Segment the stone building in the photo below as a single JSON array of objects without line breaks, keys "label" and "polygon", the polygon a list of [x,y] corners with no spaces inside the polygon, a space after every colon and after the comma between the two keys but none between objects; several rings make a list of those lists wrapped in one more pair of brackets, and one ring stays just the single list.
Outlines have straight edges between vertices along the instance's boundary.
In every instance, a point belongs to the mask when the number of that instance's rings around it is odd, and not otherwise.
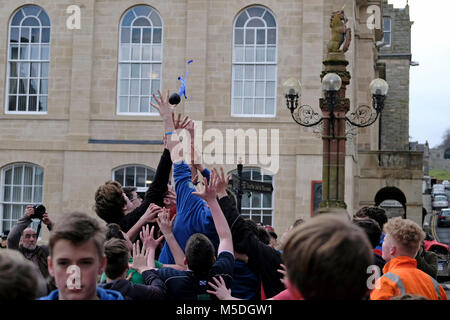
[{"label": "stone building", "polygon": [[360,204],[374,204],[379,205],[385,209],[390,217],[399,216],[407,217],[421,224],[422,218],[422,197],[424,173],[424,151],[416,148],[410,148],[409,139],[409,76],[410,66],[417,65],[412,61],[411,44],[411,27],[414,23],[410,21],[408,4],[403,8],[396,8],[386,0],[383,0],[383,41],[378,43],[379,50],[377,66],[380,77],[384,78],[389,84],[389,92],[386,98],[384,109],[380,116],[379,127],[378,151],[367,151],[360,150],[359,154],[365,159],[371,158],[370,162],[362,161],[361,170],[360,184],[365,186],[364,191],[360,196]]},{"label": "stone building", "polygon": [[[227,172],[234,171],[239,157],[243,158],[246,178],[274,183],[273,194],[256,194],[243,198],[243,213],[265,224],[272,224],[280,234],[297,218],[309,218],[313,213],[313,183],[322,179],[322,139],[311,130],[294,124],[286,107],[281,84],[289,77],[297,77],[303,83],[302,103],[312,105],[319,113],[318,99],[322,96],[320,78],[323,57],[330,37],[329,21],[331,13],[344,7],[353,32],[351,44],[346,56],[352,78],[346,92],[352,107],[370,103],[369,83],[378,76],[376,42],[381,40],[381,31],[367,29],[368,5],[381,6],[381,0],[263,0],[258,2],[231,0],[157,0],[153,1],[81,0],[75,8],[71,0],[0,0],[0,16],[4,27],[0,37],[0,96],[5,105],[0,110],[0,233],[8,230],[21,215],[27,203],[44,203],[49,213],[57,218],[62,211],[81,210],[93,214],[94,194],[98,186],[111,178],[125,185],[134,185],[143,193],[151,181],[162,151],[163,124],[155,110],[149,107],[150,94],[158,89],[177,91],[180,84],[177,78],[185,75],[188,60],[192,59],[187,80],[187,100],[183,99],[176,111],[202,122],[203,133],[209,132],[208,139],[203,136],[203,148],[207,148],[214,138],[227,137],[227,129],[240,136],[256,134],[259,140],[270,141],[266,150],[273,156],[272,163],[251,160],[249,155],[256,155],[253,145],[237,150],[234,135],[214,155],[223,158],[227,147],[231,151],[232,161],[223,165]],[[357,138],[349,142],[346,164],[345,203],[350,214],[361,206],[374,203],[374,195],[365,196],[364,172],[378,169],[377,155],[370,154],[378,149],[378,126],[359,130]],[[77,24],[78,7],[81,24]],[[417,215],[411,206],[411,216]]]},{"label": "stone building", "polygon": [[386,99],[385,105],[380,122],[380,150],[409,150],[409,81],[410,67],[412,59],[411,48],[411,28],[413,24],[410,20],[408,4],[405,8],[395,8],[385,0],[383,2],[383,29],[384,37],[382,41],[386,44],[380,48],[378,57],[379,57],[378,63],[383,66],[383,73],[390,86],[389,94]]},{"label": "stone building", "polygon": [[439,148],[432,148],[434,149],[430,149],[430,170],[441,170],[450,171],[450,147],[449,149]]}]

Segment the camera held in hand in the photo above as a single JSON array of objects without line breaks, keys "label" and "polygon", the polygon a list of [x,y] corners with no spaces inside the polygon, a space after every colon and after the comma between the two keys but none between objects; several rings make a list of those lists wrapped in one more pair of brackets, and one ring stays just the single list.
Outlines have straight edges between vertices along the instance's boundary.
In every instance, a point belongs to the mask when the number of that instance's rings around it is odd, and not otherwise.
[{"label": "camera held in hand", "polygon": [[32,217],[33,218],[42,220],[43,216],[46,212],[46,210],[45,206],[41,205],[35,205],[33,206],[34,210],[34,213]]}]

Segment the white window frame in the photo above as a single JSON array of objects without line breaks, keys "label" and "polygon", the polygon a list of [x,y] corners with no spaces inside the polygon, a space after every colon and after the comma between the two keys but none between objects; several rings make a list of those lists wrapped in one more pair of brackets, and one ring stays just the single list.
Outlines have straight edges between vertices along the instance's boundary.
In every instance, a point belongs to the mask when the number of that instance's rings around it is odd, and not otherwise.
[{"label": "white window frame", "polygon": [[[278,50],[278,29],[276,19],[273,13],[267,8],[260,6],[252,6],[239,12],[233,24],[233,41],[232,64],[232,80],[231,103],[231,117],[242,117],[275,118],[277,111],[277,72]],[[261,99],[263,103],[264,113],[255,113],[256,99]],[[275,27],[268,27],[266,22],[263,18],[267,12],[272,17],[275,23]],[[254,8],[258,8],[263,9],[263,13],[259,16],[250,17],[248,10]],[[253,48],[253,59],[251,62],[245,61],[246,48]],[[243,27],[235,27],[240,16],[245,13],[248,15]],[[266,90],[268,82],[274,82],[274,91],[273,96],[267,96]],[[257,30],[264,30],[264,44],[257,44]],[[275,30],[275,44],[268,44],[268,30]],[[246,35],[249,30],[253,31],[254,39],[254,44],[246,44]],[[264,71],[264,76],[260,79],[256,79],[256,72],[257,66],[265,66]],[[235,44],[236,30],[243,30],[242,40],[242,44]],[[244,113],[245,104],[245,100],[251,100],[253,113]],[[273,98],[273,113],[266,113],[266,101]],[[248,27],[249,22],[256,19],[263,23],[265,27]],[[257,83],[263,83],[264,94],[259,96],[255,96]],[[256,48],[264,48],[264,61],[257,61],[257,52]],[[252,84],[251,90],[254,94],[245,96],[246,81],[248,84],[250,79]],[[274,57],[273,61],[267,61],[267,53],[269,48],[274,48]],[[245,70],[247,66],[253,66],[253,78],[247,78]],[[243,94],[238,97],[236,95],[236,81],[242,82],[240,91]],[[269,66],[273,67],[274,78],[270,79],[267,78],[267,70]],[[238,66],[242,66],[242,78],[236,79],[236,71]],[[240,107],[241,112],[235,111],[235,100],[241,100]],[[236,48],[242,48],[242,62],[237,57],[237,52]]]},{"label": "white window frame", "polygon": [[[384,16],[383,19],[383,41],[382,39],[383,43],[385,39],[385,34],[388,33],[389,35],[389,43],[386,43],[385,47],[391,47],[392,41],[392,18],[388,16]],[[385,29],[385,24],[384,22],[386,18],[389,22],[389,30]]]},{"label": "white window frame", "polygon": [[[266,196],[262,193],[258,192],[256,193],[261,195],[260,199],[260,203],[261,207],[253,207],[253,196],[254,192],[250,192],[250,197],[249,202],[250,206],[246,206],[242,205],[241,212],[248,211],[250,213],[242,213],[242,216],[249,218],[256,222],[252,217],[259,217],[259,222],[262,224],[267,225],[263,223],[264,219],[262,218],[270,216],[271,221],[270,225],[273,226],[274,220],[274,212],[275,204],[274,206],[275,198],[275,194],[273,190],[271,196],[272,198],[271,203],[271,207],[264,207],[264,202],[263,197]],[[262,169],[258,167],[243,167],[243,174],[246,172],[251,172],[250,176],[252,181],[269,182],[264,180],[264,175],[271,177],[271,182],[275,191],[274,180],[274,176],[271,172]],[[262,180],[253,180],[253,172],[258,170]],[[242,200],[248,196],[248,192],[244,192],[242,196]],[[264,211],[268,211],[268,210],[272,211],[270,215],[262,213]],[[228,173],[237,175],[237,169]],[[261,214],[252,214],[256,210],[261,211]],[[241,202],[244,203],[244,201]]]},{"label": "white window frame", "polygon": [[[15,11],[10,20],[8,27],[7,74],[5,97],[5,114],[12,114],[43,115],[48,114],[48,97],[50,64],[51,34],[51,24],[50,19],[45,10],[36,5],[27,5]],[[11,42],[11,33],[13,28],[18,29],[20,36],[25,28],[29,28],[29,41],[24,46],[20,40],[17,44],[18,50],[17,53],[17,59],[12,59],[12,46],[17,45]],[[30,17],[35,18],[39,23],[39,27],[34,27],[22,26],[23,22]],[[19,97],[26,97],[26,110],[19,112]],[[28,111],[30,97],[36,97],[36,111]],[[39,42],[31,42],[32,29],[39,29]],[[37,80],[37,94],[30,94],[29,89],[32,80]],[[27,80],[27,88],[25,94],[20,94],[20,80]],[[9,110],[9,101],[10,97],[16,97],[16,109],[12,111]],[[35,7],[40,10],[35,14],[26,15],[24,10],[29,7]],[[27,76],[21,77],[20,74],[22,64],[29,64]],[[11,77],[10,71],[12,62],[17,64],[17,73],[16,77]],[[16,93],[10,94],[10,80],[17,80],[16,89]],[[38,76],[31,77],[31,63],[37,64],[38,68],[37,70]],[[40,98],[46,99],[46,106],[44,111],[38,111]],[[24,16],[18,25],[12,25],[13,19],[20,13]],[[42,42],[42,31],[44,28],[48,29],[48,42]],[[21,59],[21,47],[28,47],[27,59]],[[38,48],[38,59],[31,59],[32,47]],[[47,82],[47,93],[40,92],[42,80]],[[38,17],[43,13],[49,21],[48,25],[43,25],[43,21]],[[47,76],[42,76],[42,65],[47,64]],[[48,55],[47,59],[40,59],[44,50]]]},{"label": "white window frame", "polygon": [[[151,184],[152,180],[149,180],[149,178],[147,174],[147,170],[148,170],[153,173],[153,175],[152,179],[153,179],[155,174],[156,174],[156,170],[150,167],[144,165],[138,164],[128,164],[113,169],[112,172],[112,179],[113,181],[117,181],[124,187],[136,187],[138,193],[145,193],[147,190],[149,185]],[[137,167],[145,169],[145,185],[147,185],[143,187],[141,186],[137,186]],[[126,180],[126,169],[128,168],[134,168],[134,175],[133,182],[134,180],[134,185],[127,185],[125,184]],[[117,171],[122,169],[124,170],[123,181],[118,181],[115,176]]]},{"label": "white window frame", "polygon": [[[138,5],[129,9],[124,13],[119,26],[118,72],[117,75],[117,107],[116,109],[117,115],[134,116],[159,116],[157,110],[150,106],[150,101],[154,102],[152,97],[152,93],[158,94],[156,90],[161,89],[162,75],[163,45],[164,24],[161,16],[157,10],[150,6],[146,5]],[[149,112],[133,112],[129,111],[131,106],[131,98],[139,98],[139,111],[141,108],[142,99],[148,99],[149,103]],[[153,43],[153,36],[155,28],[161,29],[161,39],[160,43]],[[122,43],[122,32],[124,28],[130,28],[129,41],[131,42]],[[149,78],[142,78],[143,65],[150,64],[151,74]],[[133,26],[136,20],[143,18],[149,21],[151,27],[143,26]],[[151,38],[151,42],[144,44],[143,39],[144,29],[150,29]],[[146,16],[142,15],[137,16],[135,9],[141,7],[145,7],[150,10]],[[140,29],[140,36],[139,43],[133,43],[133,29]],[[129,44],[129,59],[123,59],[122,54],[122,47]],[[129,26],[124,26],[124,20],[130,12],[133,12],[134,17]],[[149,81],[149,94],[142,94],[142,81]],[[150,50],[151,59],[142,59],[143,51],[143,45]],[[139,86],[138,90],[138,94],[131,94],[131,85],[133,81],[137,81]],[[132,65],[139,65],[139,77],[132,78]],[[122,77],[121,73],[123,65],[130,65],[130,70],[127,77]],[[161,22],[161,26],[154,25],[150,17],[154,12]],[[132,60],[133,50],[133,46],[139,47],[139,59]],[[153,60],[153,49],[158,47],[160,48],[160,55],[159,59]],[[127,111],[121,111],[121,98],[127,98]],[[128,81],[127,93],[122,93],[121,81]],[[152,87],[153,81],[159,81],[159,86],[152,91]],[[152,72],[155,65],[159,65],[159,74]],[[155,76],[156,74],[159,78]]]},{"label": "white window frame", "polygon": [[[1,173],[0,203],[0,233],[4,233],[3,226],[4,220],[11,221],[11,226],[9,230],[13,227],[15,222],[23,216],[27,205],[43,204],[44,190],[44,182],[45,172],[43,168],[37,165],[30,163],[13,163],[2,168]],[[7,219],[4,219],[4,214],[5,205],[18,205],[23,206],[18,219],[13,219],[13,214],[11,210],[11,217]],[[25,167],[32,167],[32,181],[31,185],[24,185],[25,174],[24,173]],[[14,171],[20,167],[22,171],[22,175],[20,184],[14,184]],[[13,193],[14,187],[20,187],[21,198],[20,201],[13,201]],[[31,188],[31,201],[24,201],[24,187]],[[42,170],[42,184],[36,184],[36,169]],[[5,185],[6,172],[12,168],[11,177],[11,184]],[[40,187],[42,191],[39,199],[35,199],[35,187]],[[10,187],[9,201],[5,201],[5,193],[6,187]],[[36,230],[39,220],[33,220],[32,227]]]}]

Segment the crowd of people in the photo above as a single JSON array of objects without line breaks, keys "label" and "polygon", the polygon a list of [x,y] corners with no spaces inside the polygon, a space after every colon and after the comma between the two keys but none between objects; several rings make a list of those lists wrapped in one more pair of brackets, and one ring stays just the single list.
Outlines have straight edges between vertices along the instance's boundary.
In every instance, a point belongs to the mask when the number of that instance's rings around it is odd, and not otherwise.
[{"label": "crowd of people", "polygon": [[[197,150],[191,138],[190,147],[180,141],[180,131],[185,130],[193,138],[193,123],[187,116],[182,120],[174,115],[174,107],[168,103],[168,95],[158,94],[153,105],[159,112],[164,123],[164,149],[153,180],[142,200],[134,188],[124,188],[116,181],[108,181],[96,189],[94,210],[100,219],[82,212],[73,212],[60,215],[55,224],[46,213],[41,220],[50,232],[48,245],[38,245],[36,231],[29,227],[35,210],[30,204],[8,235],[6,248],[0,251],[0,299],[79,300],[319,300],[387,300],[410,299],[447,300],[446,293],[436,280],[437,272],[437,258],[423,249],[424,233],[416,222],[401,218],[388,219],[383,209],[375,207],[363,207],[350,218],[348,214],[324,213],[305,221],[298,219],[279,237],[271,226],[263,226],[243,217],[238,211],[234,198],[227,189],[229,178],[221,168],[211,170],[195,162]],[[174,185],[169,183],[173,175]]]}]

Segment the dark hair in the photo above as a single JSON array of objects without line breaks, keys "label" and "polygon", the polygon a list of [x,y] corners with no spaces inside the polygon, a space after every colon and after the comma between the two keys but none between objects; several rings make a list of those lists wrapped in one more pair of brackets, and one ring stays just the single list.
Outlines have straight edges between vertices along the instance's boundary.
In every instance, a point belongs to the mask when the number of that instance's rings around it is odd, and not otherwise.
[{"label": "dark hair", "polygon": [[364,298],[368,292],[367,283],[367,267],[373,264],[373,253],[367,237],[360,228],[352,224],[345,218],[329,214],[322,214],[314,217],[290,231],[288,238],[284,244],[282,257],[287,269],[287,273],[291,283],[301,294],[306,300],[340,300],[344,299],[351,300]]},{"label": "dark hair", "polygon": [[93,239],[98,251],[99,257],[103,257],[104,253],[105,233],[105,228],[100,224],[98,220],[85,213],[76,212],[66,214],[58,220],[50,234],[49,242],[50,256],[56,243],[56,242],[62,239],[67,240],[74,245],[82,244],[92,239]]},{"label": "dark hair", "polygon": [[106,226],[107,229],[106,234],[106,240],[110,240],[110,239],[114,238],[122,240],[126,240],[122,233],[121,227],[117,224],[115,223],[111,223]]},{"label": "dark hair", "polygon": [[133,197],[132,193],[133,191],[137,191],[137,188],[135,187],[122,187],[123,191],[130,201],[134,198]]},{"label": "dark hair", "polygon": [[185,251],[185,255],[189,269],[193,271],[195,275],[202,276],[207,276],[214,261],[215,253],[215,249],[208,237],[203,234],[199,233],[195,233],[187,240]]},{"label": "dark hair", "polygon": [[257,226],[258,237],[261,242],[267,245],[270,243],[270,237],[269,233],[264,226]]},{"label": "dark hair", "polygon": [[2,249],[0,252],[0,300],[32,300],[36,299],[38,284],[38,275],[36,269],[31,261],[27,260],[18,250]]},{"label": "dark hair", "polygon": [[377,207],[364,207],[360,209],[355,213],[354,217],[358,217],[360,218],[364,217],[368,217],[376,221],[379,225],[381,230],[383,230],[384,225],[388,220],[385,210],[381,208]]},{"label": "dark hair", "polygon": [[378,223],[374,220],[370,218],[366,217],[367,218],[359,218],[355,217],[352,221],[354,224],[363,229],[363,230],[367,235],[370,242],[373,248],[377,247],[380,242],[381,236],[382,233]]},{"label": "dark hair", "polygon": [[269,231],[270,238],[271,237],[275,239],[279,238],[278,237],[276,233],[272,231]]},{"label": "dark hair", "polygon": [[114,238],[109,240],[105,244],[105,253],[107,260],[107,264],[105,270],[106,275],[109,279],[114,280],[120,277],[125,271],[128,267],[129,255],[129,250],[126,241]]},{"label": "dark hair", "polygon": [[107,223],[118,223],[123,216],[124,216],[123,209],[126,204],[125,198],[123,196],[123,191],[122,187],[120,183],[115,181],[107,181],[106,183],[100,186],[97,190],[95,194],[95,202],[94,209],[97,215]]}]

